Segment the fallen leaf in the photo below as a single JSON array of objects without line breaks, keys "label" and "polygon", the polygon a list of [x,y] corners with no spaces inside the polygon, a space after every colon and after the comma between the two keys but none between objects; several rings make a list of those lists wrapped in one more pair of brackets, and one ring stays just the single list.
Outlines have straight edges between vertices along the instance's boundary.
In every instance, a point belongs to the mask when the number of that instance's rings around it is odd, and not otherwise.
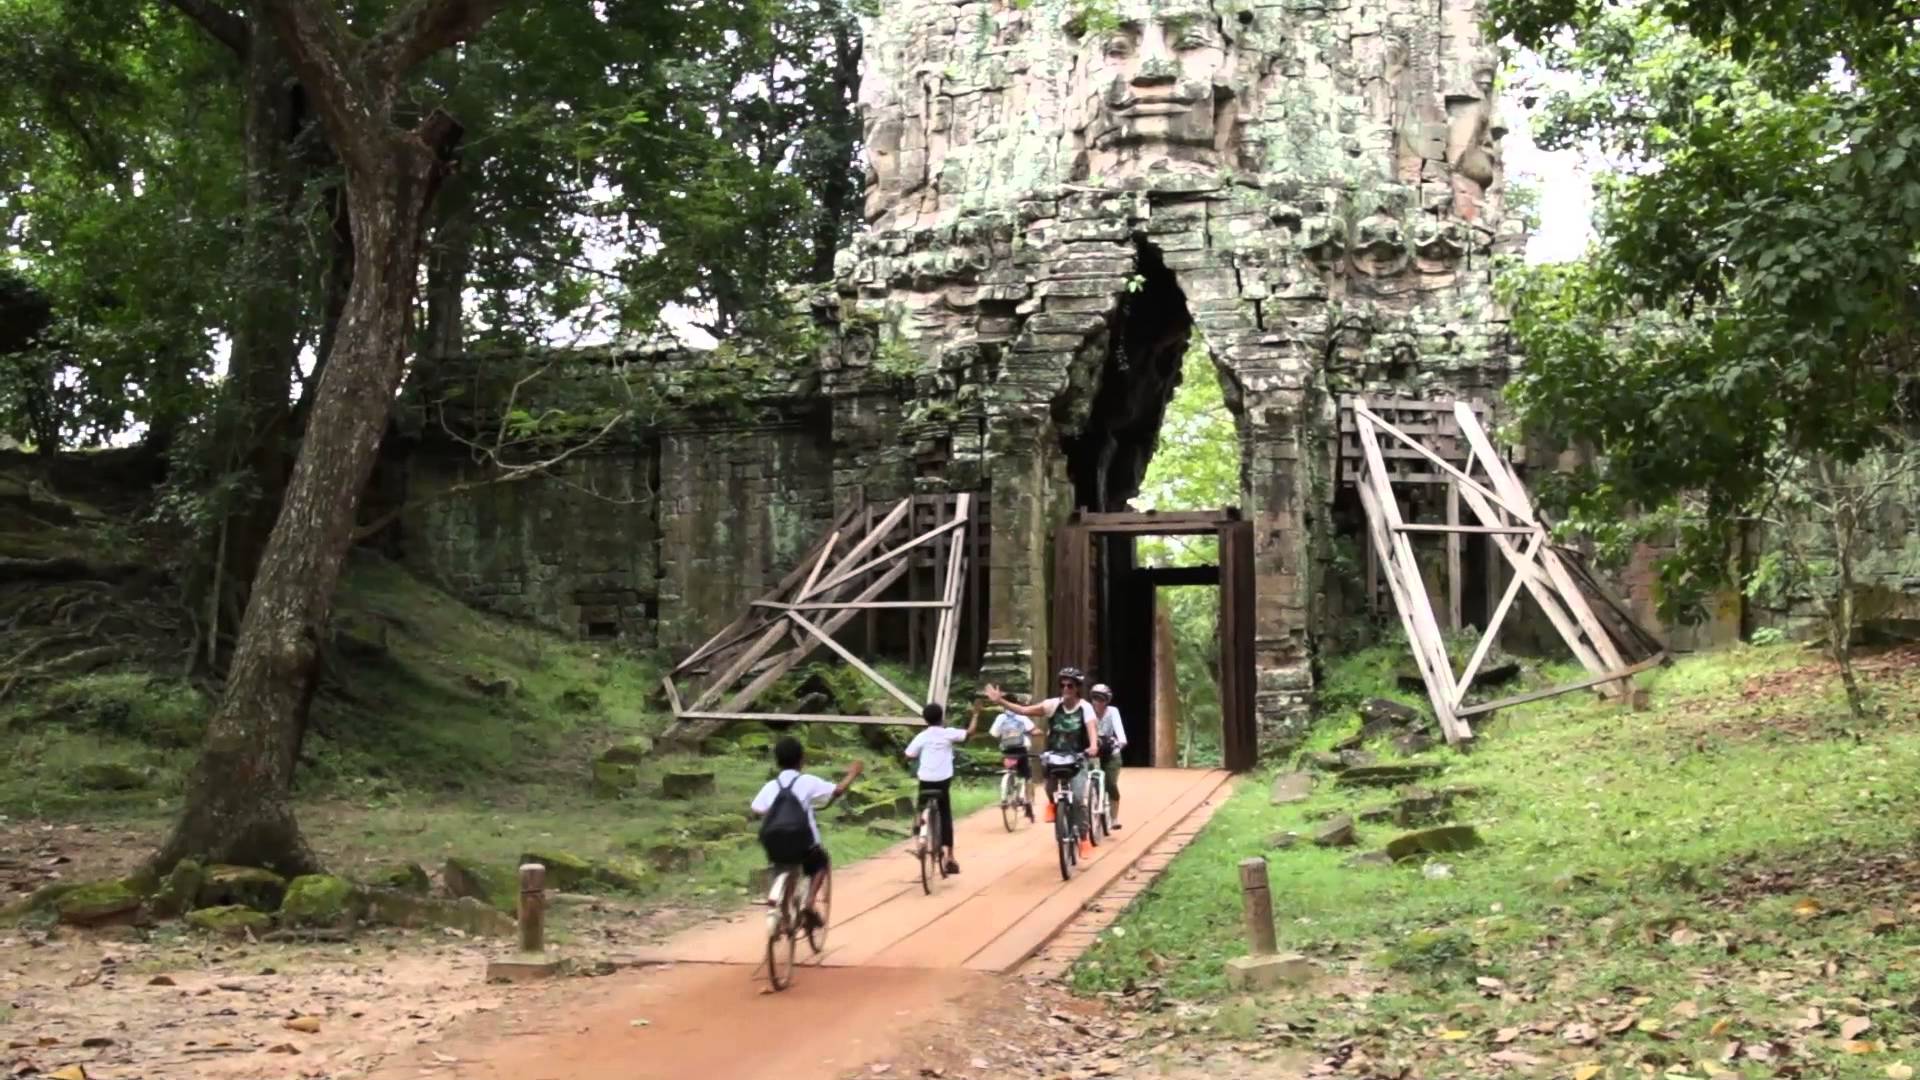
[{"label": "fallen leaf", "polygon": [[1669,1011],[1670,1015],[1689,1020],[1696,1019],[1700,1016],[1700,1008],[1694,1001],[1683,1001],[1674,1005]]},{"label": "fallen leaf", "polygon": [[1437,1038],[1447,1041],[1457,1041],[1467,1039],[1470,1033],[1464,1030],[1450,1029],[1439,1033]]},{"label": "fallen leaf", "polygon": [[1482,976],[1475,979],[1476,985],[1484,990],[1496,992],[1504,990],[1506,985],[1502,979]]},{"label": "fallen leaf", "polygon": [[1604,1071],[1604,1066],[1597,1063],[1584,1063],[1575,1067],[1573,1074],[1574,1080],[1592,1080]]},{"label": "fallen leaf", "polygon": [[109,1047],[114,1045],[114,1039],[106,1037],[90,1037],[82,1040],[81,1047],[91,1049]]},{"label": "fallen leaf", "polygon": [[1872,1022],[1868,1017],[1852,1016],[1843,1019],[1840,1024],[1839,1031],[1841,1039],[1849,1041],[1856,1040],[1872,1026]]},{"label": "fallen leaf", "polygon": [[101,975],[101,969],[95,968],[80,974],[68,983],[68,988],[78,988],[86,986],[98,980]]},{"label": "fallen leaf", "polygon": [[317,1034],[321,1029],[321,1022],[319,1018],[310,1016],[291,1018],[283,1022],[283,1027],[289,1030],[309,1034]]},{"label": "fallen leaf", "polygon": [[1534,1055],[1515,1049],[1507,1049],[1490,1054],[1489,1060],[1502,1064],[1518,1066],[1535,1066],[1541,1064],[1542,1059]]},{"label": "fallen leaf", "polygon": [[157,987],[172,987],[176,985],[175,980],[166,975],[157,975],[148,981],[147,985]]},{"label": "fallen leaf", "polygon": [[1891,1080],[1912,1080],[1915,1076],[1915,1071],[1912,1067],[1902,1063],[1889,1064],[1885,1069],[1885,1075]]},{"label": "fallen leaf", "polygon": [[1880,1052],[1884,1047],[1879,1041],[1846,1040],[1842,1044],[1842,1051],[1849,1055],[1862,1055]]},{"label": "fallen leaf", "polygon": [[301,1052],[297,1047],[289,1043],[282,1043],[269,1048],[266,1052],[272,1054],[296,1055]]},{"label": "fallen leaf", "polygon": [[1641,1032],[1651,1034],[1660,1032],[1665,1025],[1660,1018],[1649,1017],[1639,1021],[1635,1028]]},{"label": "fallen leaf", "polygon": [[1623,1016],[1607,1027],[1608,1034],[1617,1035],[1624,1034],[1634,1027],[1639,1018],[1638,1013],[1630,1013]]},{"label": "fallen leaf", "polygon": [[1806,919],[1819,915],[1823,910],[1821,905],[1815,900],[1811,898],[1804,898],[1795,904],[1793,912],[1797,918]]},{"label": "fallen leaf", "polygon": [[1583,1045],[1595,1041],[1598,1037],[1598,1033],[1592,1025],[1584,1023],[1574,1023],[1566,1026],[1561,1032],[1561,1037],[1565,1042],[1575,1045]]},{"label": "fallen leaf", "polygon": [[1709,1032],[1709,1036],[1713,1038],[1718,1038],[1724,1035],[1732,1026],[1732,1018],[1723,1017],[1715,1021],[1712,1025]]},{"label": "fallen leaf", "polygon": [[1517,1039],[1521,1033],[1520,1028],[1502,1028],[1494,1035],[1494,1043],[1502,1045],[1510,1043]]},{"label": "fallen leaf", "polygon": [[1676,947],[1687,947],[1697,943],[1700,939],[1700,934],[1696,931],[1683,927],[1672,932],[1669,936],[1669,943]]},{"label": "fallen leaf", "polygon": [[58,1069],[48,1075],[48,1080],[88,1080],[88,1075],[79,1064]]}]

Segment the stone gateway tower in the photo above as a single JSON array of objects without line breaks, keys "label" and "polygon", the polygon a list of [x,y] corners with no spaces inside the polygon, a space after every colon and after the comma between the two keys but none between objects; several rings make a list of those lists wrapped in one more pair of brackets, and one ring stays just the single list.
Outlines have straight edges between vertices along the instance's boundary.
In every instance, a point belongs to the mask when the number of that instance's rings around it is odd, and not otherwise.
[{"label": "stone gateway tower", "polygon": [[[767,592],[847,508],[919,493],[984,492],[992,538],[961,661],[1023,684],[1050,664],[1052,541],[1074,510],[1121,511],[1142,482],[1167,403],[1182,377],[1220,377],[1239,434],[1242,515],[1252,530],[1254,643],[1250,693],[1264,736],[1275,739],[1306,714],[1315,643],[1352,610],[1357,507],[1339,482],[1338,404],[1343,394],[1430,399],[1485,397],[1505,379],[1508,335],[1490,294],[1493,258],[1523,240],[1518,223],[1505,217],[1494,52],[1480,30],[1481,0],[881,0],[866,21],[861,95],[869,176],[866,229],[838,259],[836,281],[797,306],[798,333],[700,351],[664,348],[452,361],[415,378],[418,430],[406,463],[405,557],[478,604],[589,637],[687,649]],[[511,407],[589,417],[620,408],[644,418],[542,479],[489,487],[457,426],[488,432]],[[912,658],[912,626],[868,620],[866,646]],[[1215,372],[1181,371],[1195,339]]]},{"label": "stone gateway tower", "polygon": [[1297,720],[1307,699],[1312,636],[1326,616],[1322,544],[1335,528],[1335,408],[1340,394],[1455,398],[1487,395],[1507,372],[1507,333],[1490,293],[1493,256],[1520,248],[1521,226],[1503,215],[1502,123],[1494,96],[1497,54],[1482,32],[1480,0],[886,0],[866,23],[861,95],[868,160],[867,230],[838,261],[841,319],[878,327],[873,350],[845,349],[829,363],[842,396],[879,371],[915,375],[915,416],[954,420],[920,470],[928,478],[968,475],[941,458],[984,429],[974,463],[992,494],[991,638],[1031,647],[1035,667],[1046,664],[1048,534],[1072,509],[1121,510],[1142,481],[1165,405],[1182,376],[1181,359],[1196,334],[1221,377],[1240,437],[1243,510],[1255,523],[1257,713],[1270,734]]}]

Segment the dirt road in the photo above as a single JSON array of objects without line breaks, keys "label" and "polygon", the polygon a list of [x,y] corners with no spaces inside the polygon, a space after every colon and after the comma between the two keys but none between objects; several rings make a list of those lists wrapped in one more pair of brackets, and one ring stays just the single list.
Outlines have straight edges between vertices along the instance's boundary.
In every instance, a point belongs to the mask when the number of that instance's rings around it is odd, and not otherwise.
[{"label": "dirt road", "polygon": [[373,1076],[378,1080],[436,1075],[485,1080],[738,1080],[828,1080],[908,1044],[926,1024],[1018,999],[1002,981],[1178,823],[1220,791],[1226,777],[1219,772],[1139,769],[1126,772],[1125,827],[1067,882],[1061,881],[1045,824],[1006,833],[997,808],[960,821],[955,839],[964,874],[936,884],[933,896],[922,895],[915,865],[901,848],[836,872],[832,938],[820,964],[799,969],[793,990],[769,995],[756,971],[764,948],[764,918],[758,911],[686,932],[634,958],[642,966],[626,974],[559,987],[462,1026],[439,1045],[426,1046]]}]

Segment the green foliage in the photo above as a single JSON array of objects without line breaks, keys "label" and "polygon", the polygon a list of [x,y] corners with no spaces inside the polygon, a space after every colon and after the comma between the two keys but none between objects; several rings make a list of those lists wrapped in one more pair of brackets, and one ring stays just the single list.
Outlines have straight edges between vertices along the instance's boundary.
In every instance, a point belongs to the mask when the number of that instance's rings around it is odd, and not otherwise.
[{"label": "green foliage", "polygon": [[[1539,998],[1543,1013],[1629,985],[1644,993],[1690,993],[1697,963],[1726,963],[1726,985],[1769,1009],[1773,988],[1737,982],[1778,962],[1755,963],[1758,934],[1838,935],[1847,945],[1810,941],[1813,971],[1832,955],[1879,948],[1864,918],[1807,921],[1789,910],[1811,881],[1794,870],[1842,851],[1903,861],[1920,795],[1901,779],[1920,763],[1920,685],[1888,678],[1895,722],[1861,729],[1851,723],[1843,697],[1796,649],[1740,649],[1687,659],[1641,677],[1659,708],[1632,714],[1592,697],[1569,697],[1501,710],[1470,757],[1435,751],[1424,757],[1448,768],[1429,785],[1477,789],[1454,813],[1484,834],[1486,847],[1441,857],[1455,873],[1428,879],[1417,866],[1347,867],[1349,851],[1269,845],[1277,832],[1303,833],[1330,813],[1356,813],[1389,800],[1388,794],[1323,785],[1302,805],[1271,806],[1267,775],[1245,778],[1194,843],[1082,961],[1073,976],[1082,991],[1154,986],[1176,1000],[1224,995],[1223,961],[1245,951],[1236,863],[1255,854],[1268,859],[1281,950],[1306,953],[1336,978],[1358,952],[1353,972],[1395,971],[1392,993],[1375,996],[1362,1021],[1377,1025],[1447,1014],[1460,1005],[1451,996],[1466,972],[1557,987]],[[1796,890],[1741,898],[1713,892],[1726,873],[1743,865],[1779,868]],[[1667,936],[1678,920],[1700,936],[1699,950],[1676,953]],[[1395,829],[1362,822],[1362,849],[1382,846]],[[1743,942],[1737,957],[1714,949],[1713,931],[1724,929]],[[1461,1026],[1490,1029],[1526,1021],[1487,1018]],[[1858,913],[1847,901],[1815,893],[1822,906]]]},{"label": "green foliage", "polygon": [[[1852,463],[1885,446],[1901,400],[1913,400],[1916,250],[1920,250],[1920,184],[1908,160],[1920,147],[1920,118],[1912,3],[1805,5],[1766,0],[1732,21],[1725,0],[1675,0],[1621,7],[1569,0],[1506,0],[1495,7],[1504,28],[1540,49],[1548,64],[1579,76],[1578,88],[1551,95],[1543,146],[1587,146],[1627,165],[1600,185],[1599,243],[1580,264],[1514,270],[1501,286],[1527,359],[1511,390],[1525,432],[1560,446],[1591,446],[1598,459],[1551,495],[1567,522],[1596,530],[1617,549],[1661,529],[1678,537],[1680,552],[1662,567],[1661,602],[1671,618],[1697,615],[1703,595],[1729,577],[1728,541],[1771,495],[1773,472],[1784,458]],[[1618,524],[1630,510],[1644,514],[1636,527]]]}]

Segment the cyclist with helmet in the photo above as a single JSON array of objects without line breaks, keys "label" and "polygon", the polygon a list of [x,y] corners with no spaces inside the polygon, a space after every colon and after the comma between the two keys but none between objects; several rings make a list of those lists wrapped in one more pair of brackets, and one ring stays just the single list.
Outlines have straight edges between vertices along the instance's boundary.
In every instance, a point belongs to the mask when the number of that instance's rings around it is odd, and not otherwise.
[{"label": "cyclist with helmet", "polygon": [[1087,694],[1095,717],[1095,734],[1101,768],[1105,777],[1105,788],[1110,814],[1110,828],[1117,830],[1121,828],[1118,818],[1119,795],[1118,778],[1122,764],[1121,753],[1128,743],[1120,711],[1111,704],[1112,692],[1106,684],[1095,684]]},{"label": "cyclist with helmet", "polygon": [[[988,700],[1008,712],[1045,722],[1044,745],[1048,754],[1074,755],[1081,759],[1070,780],[1076,805],[1083,809],[1087,805],[1084,760],[1095,752],[1094,732],[1095,715],[1091,706],[1081,695],[1086,676],[1079,669],[1070,666],[1060,669],[1057,678],[1059,695],[1031,705],[1019,705],[1009,700],[996,685],[988,684],[982,692]],[[1046,790],[1049,799],[1047,811],[1050,821],[1054,812],[1051,800],[1057,785],[1053,775],[1047,775]],[[1082,839],[1083,855],[1088,852],[1083,828]]]}]

